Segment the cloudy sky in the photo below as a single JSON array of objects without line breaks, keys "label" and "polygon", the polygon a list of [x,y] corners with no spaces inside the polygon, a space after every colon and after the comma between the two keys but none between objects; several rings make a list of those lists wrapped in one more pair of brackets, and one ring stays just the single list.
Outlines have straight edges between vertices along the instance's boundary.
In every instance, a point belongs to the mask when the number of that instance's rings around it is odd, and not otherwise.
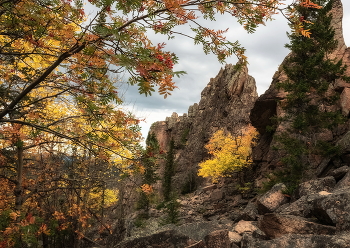
[{"label": "cloudy sky", "polygon": [[[150,126],[153,122],[165,120],[165,118],[175,112],[181,115],[187,112],[189,106],[199,102],[201,92],[208,83],[210,79],[216,76],[223,65],[219,63],[214,55],[205,55],[200,46],[195,46],[192,40],[182,37],[177,37],[173,40],[168,41],[165,37],[151,35],[154,43],[163,42],[167,43],[166,49],[176,53],[179,58],[179,64],[175,66],[175,70],[185,70],[187,74],[176,80],[178,88],[166,99],[156,94],[148,97],[138,94],[137,87],[130,86],[125,89],[125,100],[128,108],[140,118],[145,118],[145,122],[141,124],[143,136],[146,136]],[[281,15],[277,15],[274,20],[269,22],[264,26],[259,27],[255,33],[251,34],[247,34],[243,27],[236,23],[234,18],[225,16],[219,16],[216,22],[206,24],[210,27],[224,29],[229,28],[229,33],[225,36],[231,41],[239,40],[242,45],[246,48],[246,53],[249,63],[248,67],[249,73],[255,78],[259,95],[263,94],[270,84],[273,75],[284,58],[289,52],[283,45],[289,42],[286,33],[289,29],[287,22]],[[343,0],[344,16],[343,22],[344,36],[347,46],[350,46],[350,0]],[[233,57],[226,62],[234,64],[238,61]]]}]

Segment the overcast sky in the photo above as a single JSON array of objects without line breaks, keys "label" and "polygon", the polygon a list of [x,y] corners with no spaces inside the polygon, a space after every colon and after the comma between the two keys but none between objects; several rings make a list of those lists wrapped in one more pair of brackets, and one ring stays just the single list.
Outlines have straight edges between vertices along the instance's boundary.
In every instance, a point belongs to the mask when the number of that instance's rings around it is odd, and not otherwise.
[{"label": "overcast sky", "polygon": [[[189,106],[199,102],[201,92],[208,83],[210,79],[215,77],[224,65],[219,63],[214,55],[204,55],[201,46],[195,46],[192,40],[182,37],[177,37],[173,40],[168,41],[164,36],[159,35],[157,36],[151,35],[155,44],[163,42],[167,43],[165,49],[176,53],[179,58],[179,64],[175,66],[175,70],[188,72],[183,77],[175,79],[178,88],[166,99],[156,94],[148,97],[141,95],[137,92],[137,87],[130,86],[125,89],[125,100],[128,107],[138,117],[145,118],[145,122],[141,123],[142,131],[145,138],[151,124],[156,121],[161,121],[174,112],[176,112],[180,115],[187,112]],[[249,74],[255,78],[259,95],[263,94],[270,84],[273,75],[284,58],[289,52],[283,45],[289,42],[286,33],[289,29],[287,22],[281,15],[277,15],[273,21],[266,23],[266,26],[260,26],[254,34],[247,34],[243,27],[236,23],[233,17],[219,16],[216,22],[211,23],[207,23],[210,27],[224,29],[229,28],[229,33],[225,36],[231,41],[239,40],[242,45],[246,48],[246,53],[249,63],[248,68]],[[347,46],[350,46],[350,0],[343,0],[344,17],[343,22],[344,36]],[[227,60],[227,63],[236,64],[237,58],[233,57]],[[180,31],[186,31],[183,27]]]}]

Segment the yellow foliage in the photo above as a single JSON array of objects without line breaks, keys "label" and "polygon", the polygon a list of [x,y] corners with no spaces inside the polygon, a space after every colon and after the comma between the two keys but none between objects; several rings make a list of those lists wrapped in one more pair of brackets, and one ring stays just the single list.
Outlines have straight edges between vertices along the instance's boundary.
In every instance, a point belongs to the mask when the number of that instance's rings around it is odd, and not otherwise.
[{"label": "yellow foliage", "polygon": [[230,176],[230,173],[241,170],[243,167],[248,165],[252,162],[250,157],[251,155],[251,148],[254,144],[254,140],[257,136],[257,132],[254,127],[250,126],[243,130],[242,130],[240,135],[235,136],[225,133],[222,129],[215,132],[208,143],[205,147],[208,151],[213,157],[212,159],[209,159],[199,164],[200,168],[198,174],[199,176],[206,177],[211,177],[212,181],[215,182],[221,177]]},{"label": "yellow foliage", "polygon": [[100,188],[96,188],[89,192],[89,198],[88,205],[91,207],[96,208],[100,207],[98,206],[103,203],[104,206],[102,207],[108,207],[114,204],[118,201],[118,192],[120,192],[116,189],[107,189],[103,190]]},{"label": "yellow foliage", "polygon": [[143,184],[141,187],[141,190],[147,195],[149,195],[153,193],[153,187],[151,185],[147,184]]}]

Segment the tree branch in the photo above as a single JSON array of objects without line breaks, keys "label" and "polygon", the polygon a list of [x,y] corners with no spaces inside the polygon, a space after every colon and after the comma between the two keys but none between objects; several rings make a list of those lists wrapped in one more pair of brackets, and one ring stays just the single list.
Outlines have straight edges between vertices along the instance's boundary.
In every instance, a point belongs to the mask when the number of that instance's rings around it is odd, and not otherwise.
[{"label": "tree branch", "polygon": [[48,67],[44,73],[35,80],[14,99],[0,114],[0,120],[4,118],[8,113],[12,111],[15,106],[30,92],[38,85],[46,79],[51,73],[54,70],[66,59],[75,54],[80,52],[80,51],[86,47],[87,43],[87,42],[80,43],[82,44],[77,43],[68,51],[60,55],[56,61],[49,67]]}]

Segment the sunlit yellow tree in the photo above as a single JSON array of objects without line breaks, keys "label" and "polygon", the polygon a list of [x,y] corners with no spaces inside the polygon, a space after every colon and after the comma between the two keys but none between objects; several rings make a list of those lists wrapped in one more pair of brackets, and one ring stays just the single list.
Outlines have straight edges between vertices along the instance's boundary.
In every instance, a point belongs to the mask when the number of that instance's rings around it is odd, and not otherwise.
[{"label": "sunlit yellow tree", "polygon": [[250,126],[245,129],[239,134],[234,136],[221,130],[216,131],[211,138],[205,147],[208,151],[208,153],[213,157],[199,164],[200,169],[199,170],[198,175],[204,177],[210,177],[213,182],[215,182],[221,177],[227,177],[231,176],[233,172],[240,171],[243,167],[247,166],[252,163],[251,156],[251,149],[254,144],[254,140],[257,136],[257,132],[254,127]]}]

